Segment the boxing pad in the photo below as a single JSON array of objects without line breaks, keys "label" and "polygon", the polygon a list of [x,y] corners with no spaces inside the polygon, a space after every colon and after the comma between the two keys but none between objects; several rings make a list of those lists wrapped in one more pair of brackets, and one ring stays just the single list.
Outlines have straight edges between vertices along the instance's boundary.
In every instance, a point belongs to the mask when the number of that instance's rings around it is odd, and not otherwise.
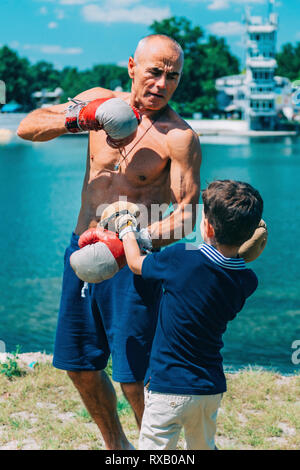
[{"label": "boxing pad", "polygon": [[102,213],[100,220],[99,225],[113,231],[119,232],[118,219],[122,216],[127,215],[131,219],[134,226],[136,227],[137,223],[136,218],[140,215],[140,210],[136,204],[120,200],[122,201],[117,201],[107,206]]},{"label": "boxing pad", "polygon": [[241,245],[239,249],[238,254],[240,258],[244,258],[245,262],[249,262],[253,261],[259,257],[263,251],[266,245],[268,236],[268,232],[266,223],[262,219],[259,224],[252,237]]},{"label": "boxing pad", "polygon": [[99,283],[112,277],[126,264],[126,258],[122,242],[115,233],[98,227],[89,229],[82,234],[78,242],[80,249],[74,252],[70,258],[70,264],[78,278],[89,283]]},{"label": "boxing pad", "polygon": [[137,218],[140,214],[139,208],[136,204],[120,200],[122,201],[117,201],[109,205],[102,213],[99,225],[113,231],[114,230],[118,233],[120,239],[129,231],[134,231],[135,233],[137,242],[142,252],[149,253],[152,251],[152,241],[151,236],[147,228],[143,228],[137,231]]},{"label": "boxing pad", "polygon": [[65,126],[69,132],[74,133],[85,131],[93,131],[104,130],[108,136],[107,141],[112,146],[117,148],[120,144],[124,145],[124,140],[129,143],[134,137],[136,133],[138,125],[141,120],[139,113],[136,108],[132,107],[120,98],[101,98],[89,102],[85,102],[73,99],[74,104],[68,107],[66,114]]}]

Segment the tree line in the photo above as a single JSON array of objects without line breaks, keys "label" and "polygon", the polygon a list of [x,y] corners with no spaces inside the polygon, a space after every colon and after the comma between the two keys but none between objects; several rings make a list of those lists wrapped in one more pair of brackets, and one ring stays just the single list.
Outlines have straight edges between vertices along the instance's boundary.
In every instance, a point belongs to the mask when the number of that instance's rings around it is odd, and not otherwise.
[{"label": "tree line", "polygon": [[[217,110],[215,80],[220,77],[240,73],[240,66],[238,58],[232,54],[224,38],[211,35],[206,36],[204,30],[199,26],[192,26],[191,21],[183,17],[172,17],[161,21],[155,21],[150,27],[151,33],[160,34],[166,34],[174,38],[181,46],[185,54],[185,60],[181,82],[173,97],[171,104],[179,113],[188,116],[195,112],[202,112],[205,116]],[[14,100],[28,110],[33,109],[34,103],[31,96],[33,92],[44,89],[53,90],[58,87],[62,88],[64,92],[61,98],[61,102],[66,102],[68,97],[73,97],[84,90],[98,86],[113,89],[119,86],[125,91],[130,91],[130,81],[126,68],[113,64],[100,64],[86,70],[81,71],[74,67],[66,67],[61,70],[56,70],[51,62],[43,61],[32,64],[25,58],[20,58],[16,52],[7,46],[3,46],[0,50],[0,79],[5,82],[7,103]],[[278,65],[276,74],[295,80],[300,78],[300,41],[295,46],[290,43],[283,45],[281,50],[276,57]]]}]

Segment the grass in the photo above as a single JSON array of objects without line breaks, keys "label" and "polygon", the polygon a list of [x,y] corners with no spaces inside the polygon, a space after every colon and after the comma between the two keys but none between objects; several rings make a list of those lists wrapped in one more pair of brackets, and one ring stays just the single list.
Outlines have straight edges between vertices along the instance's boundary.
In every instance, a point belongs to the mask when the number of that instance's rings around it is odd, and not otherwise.
[{"label": "grass", "polygon": [[16,351],[12,353],[12,356],[7,358],[8,359],[4,362],[0,363],[0,374],[4,374],[8,379],[12,379],[14,377],[19,377],[22,375],[22,371],[19,366],[18,361],[19,357],[18,355],[20,352],[20,346],[16,346]]},{"label": "grass", "polygon": [[[77,392],[64,372],[53,368],[50,360],[32,369],[18,364],[21,374],[9,377],[5,374],[0,374],[0,449],[88,449],[92,450],[103,449],[103,443],[97,427],[86,410]],[[227,374],[228,390],[224,395],[218,417],[216,443],[220,449],[240,450],[245,449],[275,449],[286,450],[299,449],[300,435],[300,376],[283,377],[275,373],[258,370],[247,369],[236,374]],[[130,441],[137,447],[138,434],[133,413],[122,393],[118,384],[114,383],[118,398],[118,411],[123,426]],[[179,443],[179,448],[183,449],[183,438]]]}]

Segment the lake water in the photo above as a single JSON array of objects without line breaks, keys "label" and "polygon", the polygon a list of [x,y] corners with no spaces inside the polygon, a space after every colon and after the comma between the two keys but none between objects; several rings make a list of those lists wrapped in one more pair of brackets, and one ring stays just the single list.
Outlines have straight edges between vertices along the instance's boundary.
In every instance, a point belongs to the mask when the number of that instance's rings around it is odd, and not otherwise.
[{"label": "lake water", "polygon": [[[23,352],[38,351],[52,352],[60,295],[64,251],[75,223],[80,205],[80,194],[85,169],[86,137],[64,137],[48,143],[26,143],[20,140],[0,146],[0,217],[1,223],[0,246],[0,340],[5,342],[7,351],[11,351],[21,344]],[[223,356],[225,365],[234,369],[250,364],[275,369],[282,373],[300,372],[300,366],[292,363],[292,343],[300,338],[300,256],[299,251],[300,229],[300,139],[284,138],[279,140],[231,140],[226,144],[220,139],[213,144],[202,143],[203,161],[201,172],[202,187],[214,179],[237,179],[247,181],[260,190],[265,202],[264,218],[269,227],[269,241],[263,255],[251,265],[260,280],[258,289],[235,320],[229,324],[224,340]]]}]

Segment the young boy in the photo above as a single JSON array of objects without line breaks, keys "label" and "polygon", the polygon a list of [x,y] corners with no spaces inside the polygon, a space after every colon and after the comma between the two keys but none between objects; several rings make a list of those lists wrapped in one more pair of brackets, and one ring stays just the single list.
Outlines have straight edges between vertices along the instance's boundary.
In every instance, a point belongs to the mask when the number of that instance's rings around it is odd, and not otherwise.
[{"label": "young boy", "polygon": [[158,450],[175,449],[182,426],[185,430],[186,449],[207,450],[215,448],[214,438],[216,429],[216,418],[222,395],[227,390],[220,351],[223,347],[222,336],[228,324],[243,307],[246,299],[257,289],[257,278],[253,271],[246,268],[244,259],[238,257],[239,247],[252,237],[262,217],[263,201],[258,191],[246,183],[228,180],[212,182],[203,193],[204,208],[201,225],[201,232],[204,243],[197,248],[192,245],[181,243],[168,247],[162,251],[145,256],[141,255],[134,232],[135,218],[127,215],[116,218],[116,229],[123,242],[128,264],[131,270],[145,279],[158,279],[163,281],[163,296],[161,301],[158,321],[145,382],[145,406],[139,442],[139,449]]}]

